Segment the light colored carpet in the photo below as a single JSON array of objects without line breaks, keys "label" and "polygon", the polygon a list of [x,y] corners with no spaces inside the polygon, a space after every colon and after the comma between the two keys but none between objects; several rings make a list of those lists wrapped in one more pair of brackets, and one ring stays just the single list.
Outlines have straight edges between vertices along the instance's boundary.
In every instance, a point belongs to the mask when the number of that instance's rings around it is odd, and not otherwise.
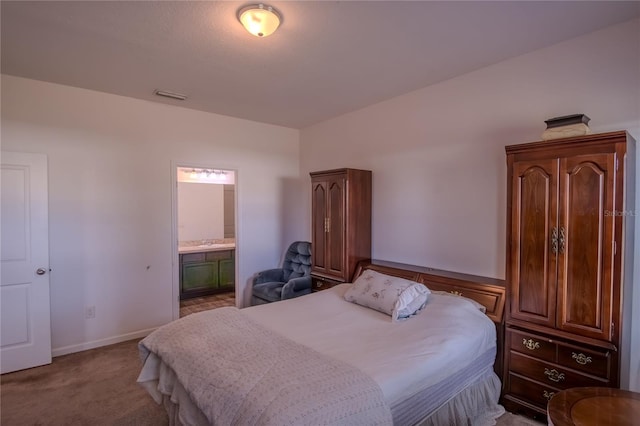
[{"label": "light colored carpet", "polygon": [[[52,364],[0,376],[0,424],[10,426],[34,425],[43,426],[75,425],[152,426],[163,426],[168,424],[168,419],[163,409],[155,403],[136,382],[141,365],[135,340],[55,358]],[[539,426],[540,424],[526,418],[507,413],[498,420],[498,426]]]},{"label": "light colored carpet", "polygon": [[52,425],[120,425],[124,426],[145,425],[168,425],[168,419],[163,409],[154,403],[148,395],[136,382],[141,365],[138,353],[136,340],[54,358],[53,363],[49,365],[7,374],[0,376],[0,425]]}]

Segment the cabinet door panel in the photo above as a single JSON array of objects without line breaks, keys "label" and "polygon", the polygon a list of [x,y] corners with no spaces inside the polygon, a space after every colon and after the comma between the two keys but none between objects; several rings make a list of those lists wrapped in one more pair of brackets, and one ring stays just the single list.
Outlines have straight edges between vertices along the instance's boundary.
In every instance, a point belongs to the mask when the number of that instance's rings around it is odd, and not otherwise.
[{"label": "cabinet door panel", "polygon": [[339,278],[346,279],[345,274],[345,236],[346,231],[345,227],[346,187],[346,182],[344,178],[337,178],[328,182],[328,209],[329,213],[327,249],[328,273]]},{"label": "cabinet door panel", "polygon": [[326,272],[327,268],[325,257],[326,253],[326,231],[325,227],[327,215],[327,195],[325,182],[313,182],[312,191],[312,267],[314,271],[322,272]]},{"label": "cabinet door panel", "polygon": [[612,217],[605,215],[605,211],[614,211],[614,154],[601,154],[571,157],[561,160],[560,224],[565,243],[560,245],[559,262],[559,305],[558,328],[570,332],[599,339],[610,340],[612,316],[611,305],[613,287],[612,278],[612,247],[614,222]]},{"label": "cabinet door panel", "polygon": [[511,270],[510,283],[512,291],[510,301],[511,317],[552,327],[555,326],[557,277],[556,270],[556,260],[553,229],[556,225],[557,217],[557,176],[558,160],[519,161],[513,165],[512,200],[511,257]]},{"label": "cabinet door panel", "polygon": [[231,259],[219,260],[219,287],[233,287],[235,284],[235,261],[232,255]]},{"label": "cabinet door panel", "polygon": [[201,262],[203,263],[184,264],[182,267],[182,290],[184,292],[197,289],[214,289],[218,287],[218,262]]}]

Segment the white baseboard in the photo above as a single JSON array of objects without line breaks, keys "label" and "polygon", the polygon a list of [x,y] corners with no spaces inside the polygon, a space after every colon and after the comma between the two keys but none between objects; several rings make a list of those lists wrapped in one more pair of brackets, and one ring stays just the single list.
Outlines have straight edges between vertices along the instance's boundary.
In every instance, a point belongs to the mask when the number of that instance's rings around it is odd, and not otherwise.
[{"label": "white baseboard", "polygon": [[72,353],[79,352],[113,344],[144,337],[154,331],[157,327],[154,328],[146,329],[111,337],[78,344],[61,347],[52,349],[52,356],[55,357]]}]

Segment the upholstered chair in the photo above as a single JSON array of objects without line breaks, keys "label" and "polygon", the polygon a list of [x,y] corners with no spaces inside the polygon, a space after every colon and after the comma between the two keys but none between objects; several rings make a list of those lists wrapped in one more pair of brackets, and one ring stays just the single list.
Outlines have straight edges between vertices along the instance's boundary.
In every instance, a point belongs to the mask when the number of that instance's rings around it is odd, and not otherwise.
[{"label": "upholstered chair", "polygon": [[252,305],[268,303],[301,296],[311,292],[311,279],[310,275],[311,263],[311,243],[304,241],[297,241],[290,245],[285,255],[282,268],[271,269],[259,272],[253,279],[252,298]]}]

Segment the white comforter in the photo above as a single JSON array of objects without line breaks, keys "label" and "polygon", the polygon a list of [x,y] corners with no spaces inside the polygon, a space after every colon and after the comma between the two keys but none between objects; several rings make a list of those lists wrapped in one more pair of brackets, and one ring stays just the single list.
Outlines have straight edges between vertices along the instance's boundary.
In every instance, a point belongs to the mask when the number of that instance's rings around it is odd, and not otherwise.
[{"label": "white comforter", "polygon": [[386,402],[391,407],[422,390],[438,383],[456,371],[470,364],[474,359],[496,346],[496,336],[494,323],[465,298],[431,293],[426,307],[420,314],[405,321],[393,323],[388,315],[345,301],[343,296],[349,284],[342,284],[331,289],[294,299],[242,309],[242,312],[268,328],[302,344],[355,366],[373,378],[382,389]]}]

